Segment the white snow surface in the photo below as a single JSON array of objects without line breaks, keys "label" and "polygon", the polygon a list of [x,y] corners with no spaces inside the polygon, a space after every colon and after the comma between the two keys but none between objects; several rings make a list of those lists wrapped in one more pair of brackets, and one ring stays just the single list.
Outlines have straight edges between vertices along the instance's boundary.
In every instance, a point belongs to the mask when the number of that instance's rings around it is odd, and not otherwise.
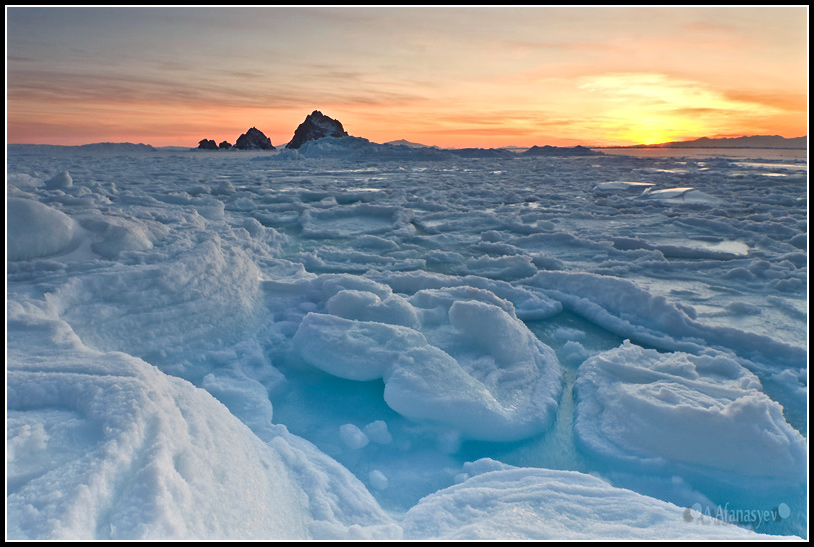
[{"label": "white snow surface", "polygon": [[440,150],[378,145],[350,137],[317,140],[294,152],[214,152],[7,146],[6,249],[6,389],[7,539],[72,540],[332,539],[337,540],[807,539],[807,339],[807,167],[805,155],[795,160],[753,150],[743,156],[643,157],[616,155],[567,158],[456,157]]},{"label": "white snow surface", "polygon": [[[572,540],[717,540],[756,539],[753,532],[728,526],[711,526],[712,520],[702,523],[703,513],[655,500],[621,488],[615,488],[597,477],[572,471],[501,466],[494,470],[483,471],[459,484],[429,495],[407,513],[403,524],[406,535],[420,539],[465,540],[556,540],[566,537]],[[473,464],[490,463],[479,460]]]},{"label": "white snow surface", "polygon": [[672,352],[664,354],[626,342],[620,347],[589,358],[580,367],[575,385],[578,400],[575,427],[578,438],[592,450],[607,456],[631,461],[638,466],[661,465],[665,462],[690,466],[686,473],[714,470],[715,477],[721,478],[729,474],[739,481],[744,477],[765,476],[795,480],[806,473],[806,440],[784,420],[781,406],[762,392],[757,377],[727,356],[711,352],[700,355]]}]

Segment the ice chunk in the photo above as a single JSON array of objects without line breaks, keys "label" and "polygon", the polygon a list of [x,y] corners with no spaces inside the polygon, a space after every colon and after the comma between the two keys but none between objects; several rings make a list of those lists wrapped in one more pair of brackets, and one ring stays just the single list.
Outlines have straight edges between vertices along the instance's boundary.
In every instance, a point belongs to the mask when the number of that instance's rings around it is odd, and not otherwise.
[{"label": "ice chunk", "polygon": [[475,300],[456,300],[449,308],[449,319],[451,324],[472,347],[480,348],[485,353],[493,356],[495,360],[504,363],[511,363],[523,359],[526,355],[526,349],[529,344],[529,333],[514,319],[508,313],[497,306]]},{"label": "ice chunk", "polygon": [[503,466],[504,468],[480,473],[460,483],[427,496],[407,512],[403,521],[405,539],[428,540],[620,540],[755,539],[768,537],[718,521],[713,525],[691,522],[695,517],[690,510],[624,489],[616,488],[596,477],[578,472]]},{"label": "ice chunk", "polygon": [[636,346],[627,341],[619,348],[591,357],[581,365],[575,385],[577,400],[575,431],[588,450],[597,454],[638,465],[647,464],[657,466],[680,464],[696,469],[716,470],[718,476],[730,474],[752,477],[768,477],[797,481],[804,479],[806,466],[806,443],[802,436],[785,421],[781,406],[763,393],[758,379],[734,360],[722,354],[694,355],[679,352],[666,354]]},{"label": "ice chunk", "polygon": [[[445,423],[460,429],[470,438],[494,440],[502,438],[525,437],[542,430],[551,420],[550,414],[539,424],[540,416],[519,413],[515,416],[511,407],[504,407],[487,388],[464,369],[458,361],[435,346],[426,345],[397,356],[396,364],[386,376],[384,398],[389,406],[404,416],[416,420],[430,420]],[[537,423],[537,428],[530,431],[521,427],[526,419]]]},{"label": "ice chunk", "polygon": [[95,234],[95,240],[91,245],[92,250],[103,257],[112,260],[118,258],[121,253],[128,251],[144,251],[152,249],[154,245],[153,240],[168,232],[165,226],[132,221],[123,219],[99,218],[86,218],[81,221],[82,226]]},{"label": "ice chunk", "polygon": [[642,198],[658,201],[667,204],[693,204],[714,205],[723,203],[722,199],[710,195],[691,187],[680,187],[676,188],[670,188],[659,190],[646,191],[642,194]]},{"label": "ice chunk", "polygon": [[[400,309],[413,311],[407,316],[418,318],[417,329],[377,322],[347,319],[334,315],[311,312],[303,318],[293,338],[294,348],[306,362],[331,374],[347,379],[364,381],[381,378],[385,381],[384,400],[390,407],[408,418],[442,423],[460,430],[466,437],[487,440],[515,440],[541,433],[551,424],[562,388],[558,361],[553,351],[538,340],[515,316],[512,304],[488,291],[471,287],[421,290],[408,300],[399,300]],[[378,302],[372,293],[338,291],[328,309],[359,315],[354,309],[374,309]]]},{"label": "ice chunk", "polygon": [[396,273],[387,272],[377,274],[376,278],[386,282],[396,291],[414,295],[425,289],[433,289],[459,287],[469,287],[463,291],[475,288],[485,290],[512,304],[517,317],[522,320],[537,320],[549,318],[561,312],[563,307],[559,302],[538,292],[533,292],[501,280],[487,279],[483,277],[471,276],[458,277],[426,272],[418,272]]},{"label": "ice chunk", "polygon": [[341,290],[329,299],[326,303],[326,310],[330,313],[344,318],[380,322],[414,328],[418,326],[419,321],[414,308],[402,297],[398,295],[390,295],[383,300],[374,293],[356,290]]},{"label": "ice chunk", "polygon": [[563,344],[563,348],[562,348],[564,360],[569,363],[576,364],[580,363],[590,356],[590,352],[579,342],[570,340]]},{"label": "ice chunk", "polygon": [[6,230],[7,254],[8,260],[17,261],[50,256],[65,253],[71,250],[77,230],[76,224],[72,218],[57,209],[33,200],[20,198],[8,198],[6,202],[7,212]]},{"label": "ice chunk", "polygon": [[73,181],[70,173],[66,170],[45,181],[46,188],[51,189],[59,189],[68,188],[73,185]]},{"label": "ice chunk", "polygon": [[387,423],[381,420],[377,420],[365,426],[364,432],[372,442],[379,444],[388,444],[392,442],[393,438],[388,429]]},{"label": "ice chunk", "polygon": [[343,424],[340,428],[340,438],[346,447],[352,450],[357,450],[363,448],[369,443],[369,439],[365,433],[357,426],[353,424]]},{"label": "ice chunk", "polygon": [[381,378],[393,365],[398,356],[404,354],[413,348],[425,346],[427,342],[424,336],[419,332],[409,328],[395,325],[351,320],[327,314],[309,313],[302,321],[294,337],[294,345],[299,353],[307,362],[333,375],[350,380],[366,381]]}]

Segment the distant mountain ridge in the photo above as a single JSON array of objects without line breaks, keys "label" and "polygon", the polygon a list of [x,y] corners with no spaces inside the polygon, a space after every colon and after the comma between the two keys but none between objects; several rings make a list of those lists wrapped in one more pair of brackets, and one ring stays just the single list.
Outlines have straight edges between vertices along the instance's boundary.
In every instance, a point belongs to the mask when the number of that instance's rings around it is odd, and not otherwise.
[{"label": "distant mountain ridge", "polygon": [[770,148],[793,149],[807,149],[807,136],[788,138],[776,135],[756,135],[754,136],[728,137],[718,138],[703,137],[694,140],[670,142],[651,145],[638,145],[629,148]]},{"label": "distant mountain ridge", "polygon": [[36,147],[40,150],[51,150],[55,151],[66,150],[77,150],[99,152],[150,152],[158,150],[150,144],[123,142],[124,143],[104,142],[99,143],[95,143],[79,145],[61,145],[39,144],[9,144],[10,147]]}]

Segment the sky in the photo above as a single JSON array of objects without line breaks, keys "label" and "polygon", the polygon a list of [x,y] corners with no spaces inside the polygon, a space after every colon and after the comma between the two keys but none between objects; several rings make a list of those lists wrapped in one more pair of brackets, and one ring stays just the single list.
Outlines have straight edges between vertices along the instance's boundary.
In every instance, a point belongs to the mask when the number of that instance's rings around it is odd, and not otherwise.
[{"label": "sky", "polygon": [[202,138],[233,142],[250,127],[258,127],[277,147],[289,141],[297,127],[313,109],[339,120],[349,134],[381,143],[400,139],[441,147],[558,146],[603,146],[645,144],[718,136],[777,135],[791,138],[808,134],[808,6],[553,7],[549,6],[389,7],[44,7],[6,6],[6,142],[73,145],[100,142],[141,142],[158,146],[196,146]]}]

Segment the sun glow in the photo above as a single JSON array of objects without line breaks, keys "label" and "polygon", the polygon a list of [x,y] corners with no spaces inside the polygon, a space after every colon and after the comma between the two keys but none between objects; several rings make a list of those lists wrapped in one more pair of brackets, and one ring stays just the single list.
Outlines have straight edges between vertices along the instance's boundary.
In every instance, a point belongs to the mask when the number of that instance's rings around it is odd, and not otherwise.
[{"label": "sun glow", "polygon": [[691,139],[698,135],[703,135],[705,131],[703,125],[689,119],[673,116],[640,115],[642,116],[630,118],[627,128],[619,130],[615,136],[619,140],[642,145],[658,144],[667,142]]},{"label": "sun glow", "polygon": [[583,78],[578,89],[593,95],[592,99],[602,106],[597,121],[606,139],[627,141],[632,144],[652,144],[696,138],[703,135],[719,133],[721,119],[756,122],[766,117],[781,113],[778,109],[769,105],[731,98],[699,82],[675,78],[667,75],[646,73],[622,73],[601,75]]}]

